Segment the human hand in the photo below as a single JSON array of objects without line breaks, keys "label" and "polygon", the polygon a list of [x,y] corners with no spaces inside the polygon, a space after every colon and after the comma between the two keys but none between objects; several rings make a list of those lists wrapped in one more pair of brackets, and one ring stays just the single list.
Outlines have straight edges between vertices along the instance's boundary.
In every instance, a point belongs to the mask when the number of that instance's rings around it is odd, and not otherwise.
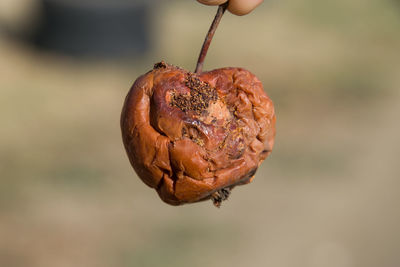
[{"label": "human hand", "polygon": [[[228,9],[233,14],[241,16],[241,15],[245,15],[249,13],[253,10],[264,1],[262,0],[229,0]],[[227,2],[228,0],[196,0],[199,2],[206,5],[220,5]]]}]

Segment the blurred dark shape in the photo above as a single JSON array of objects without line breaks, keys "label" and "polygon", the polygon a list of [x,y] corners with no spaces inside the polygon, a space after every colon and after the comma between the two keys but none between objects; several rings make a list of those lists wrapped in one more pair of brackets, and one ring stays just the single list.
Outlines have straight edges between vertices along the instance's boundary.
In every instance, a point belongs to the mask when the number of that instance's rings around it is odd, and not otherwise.
[{"label": "blurred dark shape", "polygon": [[76,57],[117,58],[133,57],[144,54],[150,49],[150,10],[151,6],[148,1],[113,1],[93,0],[89,1],[63,0],[41,0],[41,16],[39,19],[39,23],[33,32],[30,39],[39,49],[51,50],[60,53]]}]

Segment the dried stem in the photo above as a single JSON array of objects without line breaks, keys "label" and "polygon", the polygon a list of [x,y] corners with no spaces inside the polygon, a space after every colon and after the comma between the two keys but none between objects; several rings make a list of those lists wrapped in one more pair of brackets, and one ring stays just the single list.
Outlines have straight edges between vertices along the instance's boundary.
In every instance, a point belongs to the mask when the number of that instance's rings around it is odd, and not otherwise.
[{"label": "dried stem", "polygon": [[228,5],[228,1],[218,7],[218,10],[216,15],[212,23],[204,41],[197,63],[196,69],[194,73],[199,74],[202,72],[204,60],[207,54],[208,49],[221,19]]}]

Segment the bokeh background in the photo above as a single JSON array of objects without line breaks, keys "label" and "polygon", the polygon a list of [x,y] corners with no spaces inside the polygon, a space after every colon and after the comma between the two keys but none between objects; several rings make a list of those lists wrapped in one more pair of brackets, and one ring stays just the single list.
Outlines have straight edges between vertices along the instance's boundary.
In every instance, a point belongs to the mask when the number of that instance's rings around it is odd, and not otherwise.
[{"label": "bokeh background", "polygon": [[259,170],[253,183],[234,190],[230,199],[218,210],[208,202],[174,208],[161,202],[156,193],[141,182],[131,168],[122,145],[119,127],[119,115],[125,95],[135,79],[161,60],[193,70],[203,40],[216,10],[191,1],[134,1],[0,0],[0,267],[51,267],[210,266],[339,267],[400,267],[400,8],[400,2],[395,0],[267,1],[249,16],[237,17],[227,13],[222,20],[206,60],[205,69],[233,66],[245,67],[257,75],[276,105],[277,133],[275,150]]}]

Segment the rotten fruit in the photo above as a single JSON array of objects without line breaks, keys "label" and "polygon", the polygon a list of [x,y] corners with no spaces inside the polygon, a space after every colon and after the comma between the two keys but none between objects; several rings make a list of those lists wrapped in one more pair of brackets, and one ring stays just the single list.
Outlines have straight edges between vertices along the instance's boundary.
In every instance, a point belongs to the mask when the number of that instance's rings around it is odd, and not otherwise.
[{"label": "rotten fruit", "polygon": [[223,68],[203,73],[199,68],[195,73],[161,62],[154,65],[153,69],[136,80],[126,98],[121,117],[121,126],[124,145],[131,163],[140,178],[149,186],[155,189],[163,201],[172,205],[191,203],[211,199],[218,208],[222,201],[228,198],[230,191],[236,186],[251,182],[260,164],[271,152],[274,144],[275,130],[275,115],[273,103],[264,91],[261,83],[255,75],[242,68]]}]

